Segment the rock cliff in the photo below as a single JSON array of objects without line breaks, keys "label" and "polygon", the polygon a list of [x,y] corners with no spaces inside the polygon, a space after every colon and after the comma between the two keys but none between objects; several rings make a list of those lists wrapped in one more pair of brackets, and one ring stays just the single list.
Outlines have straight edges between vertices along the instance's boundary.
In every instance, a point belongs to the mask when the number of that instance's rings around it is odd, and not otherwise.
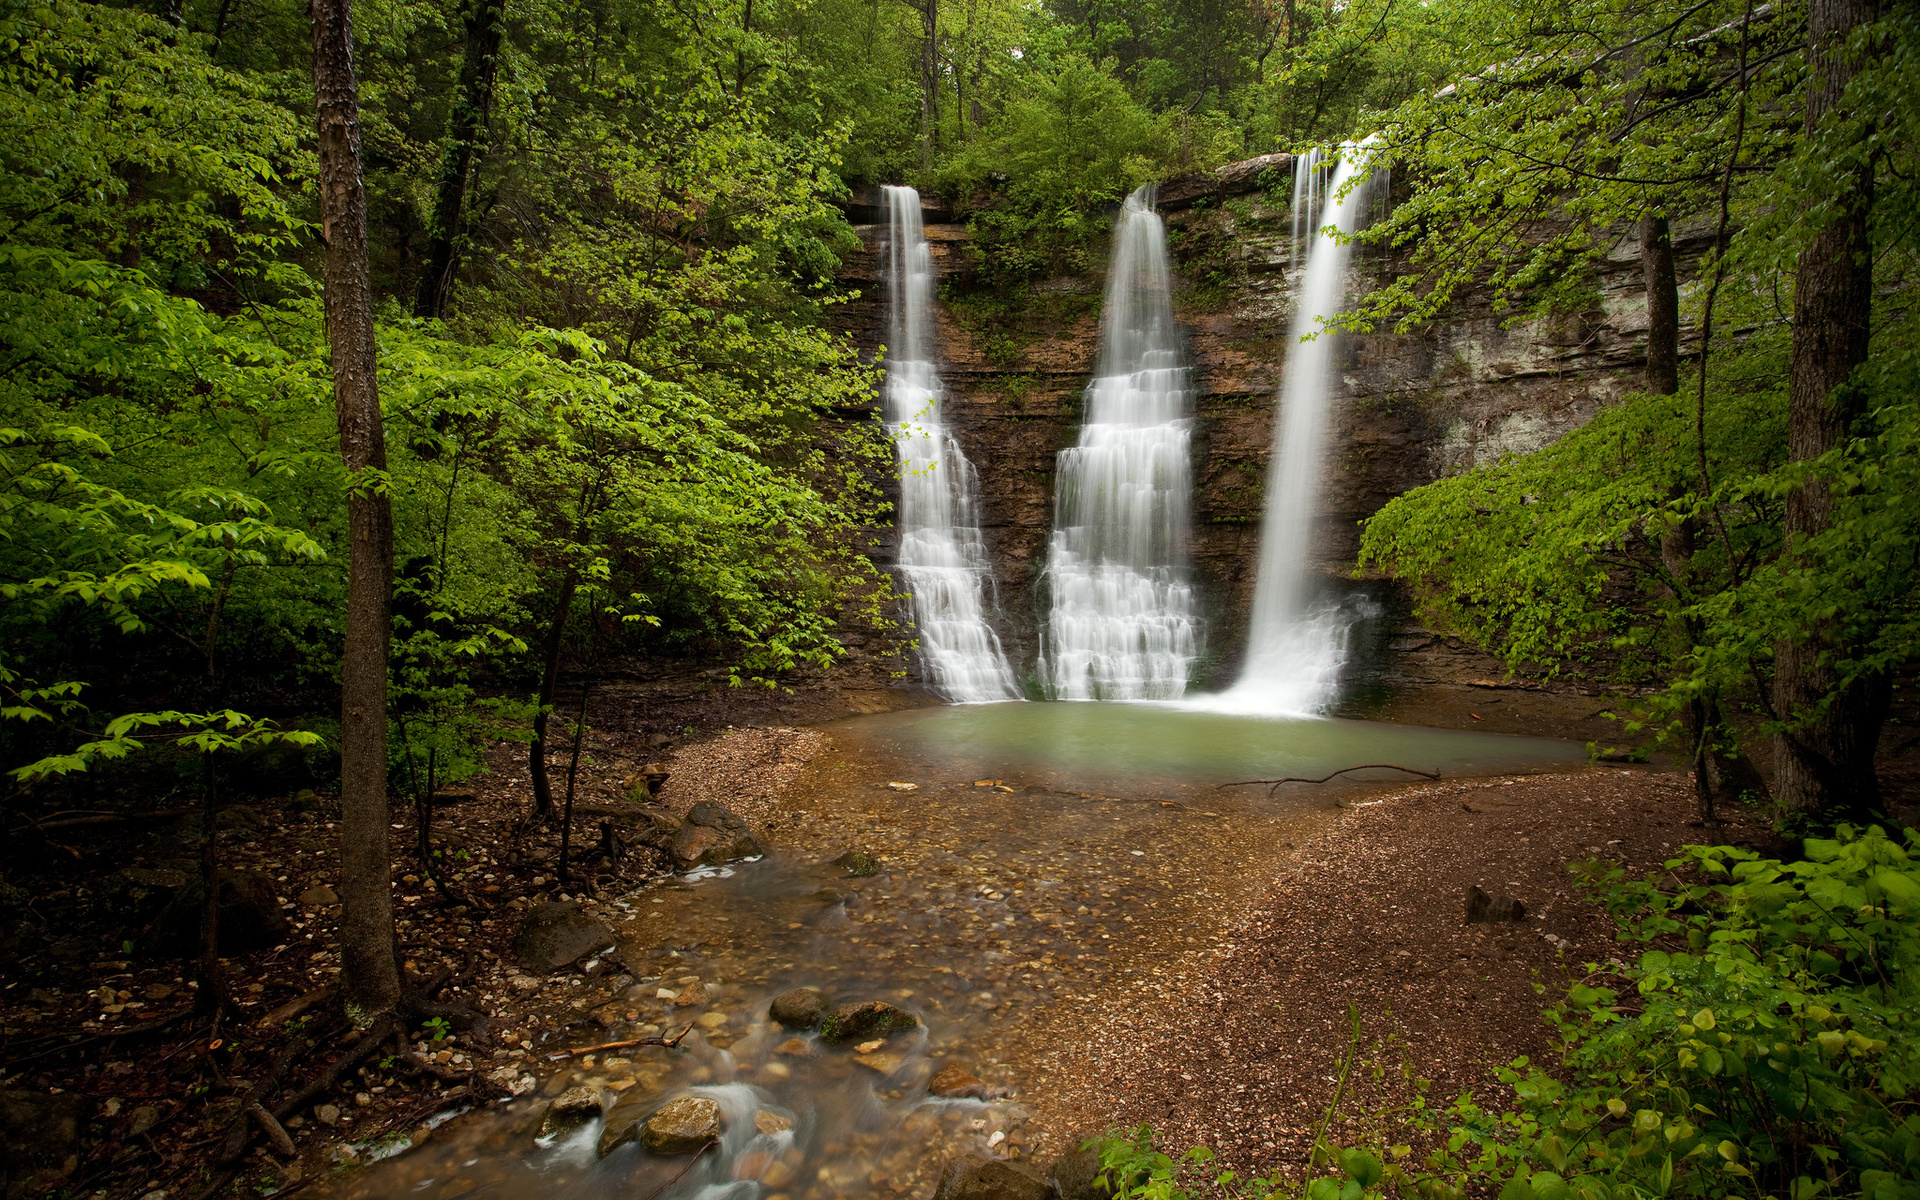
[{"label": "rock cliff", "polygon": [[[1412,628],[1390,583],[1352,580],[1361,522],[1398,494],[1461,469],[1546,445],[1637,384],[1645,361],[1646,312],[1636,243],[1624,238],[1601,264],[1588,310],[1548,320],[1504,321],[1484,295],[1467,296],[1450,319],[1415,332],[1341,336],[1344,391],[1335,401],[1324,462],[1316,558],[1332,588],[1364,588],[1384,602],[1388,615],[1375,640],[1388,647],[1391,673],[1408,678],[1464,678],[1489,674],[1489,663]],[[1169,183],[1159,198],[1179,279],[1175,311],[1188,332],[1196,391],[1192,562],[1209,630],[1200,680],[1218,685],[1231,680],[1251,599],[1267,466],[1297,272],[1290,262],[1291,157],[1273,155]],[[1074,441],[1096,351],[1103,279],[1080,275],[1038,281],[1014,298],[985,291],[967,227],[928,201],[926,231],[943,284],[937,324],[948,422],[979,473],[984,531],[995,562],[1003,636],[1023,668],[1032,665],[1046,601],[1040,582],[1052,517],[1055,455]],[[884,225],[860,225],[866,251],[847,262],[842,279],[862,294],[838,318],[871,354],[885,337]],[[1370,250],[1355,255],[1351,295],[1391,273],[1395,264]],[[871,197],[856,197],[851,216],[872,219]]]}]

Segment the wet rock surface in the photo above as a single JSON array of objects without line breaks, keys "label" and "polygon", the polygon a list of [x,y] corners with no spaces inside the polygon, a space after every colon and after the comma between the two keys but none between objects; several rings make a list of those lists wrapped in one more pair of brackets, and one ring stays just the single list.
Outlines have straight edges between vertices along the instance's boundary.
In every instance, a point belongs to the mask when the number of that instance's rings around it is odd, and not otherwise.
[{"label": "wet rock surface", "polygon": [[821,1026],[821,1040],[834,1045],[861,1042],[915,1026],[919,1023],[915,1016],[883,1001],[867,1001],[841,1005],[825,1018]]},{"label": "wet rock surface", "polygon": [[640,1144],[651,1153],[667,1156],[675,1156],[696,1153],[719,1138],[721,1130],[721,1113],[717,1101],[703,1097],[681,1097],[663,1106],[642,1124],[639,1136]]}]

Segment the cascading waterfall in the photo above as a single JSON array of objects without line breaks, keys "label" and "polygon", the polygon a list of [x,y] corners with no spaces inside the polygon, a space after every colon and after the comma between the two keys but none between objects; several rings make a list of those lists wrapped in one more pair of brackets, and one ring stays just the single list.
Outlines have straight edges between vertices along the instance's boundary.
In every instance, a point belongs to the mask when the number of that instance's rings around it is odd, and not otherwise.
[{"label": "cascading waterfall", "polygon": [[1047,568],[1051,602],[1040,672],[1051,695],[1068,700],[1169,700],[1182,696],[1196,652],[1197,622],[1184,559],[1191,489],[1189,373],[1172,315],[1164,226],[1152,209],[1151,186],[1129,195],[1117,223],[1104,312],[1097,376],[1085,391],[1085,414],[1078,445],[1059,454],[1055,522]]},{"label": "cascading waterfall", "polygon": [[991,584],[990,565],[973,511],[976,488],[974,470],[940,420],[941,385],[933,359],[929,329],[934,280],[930,249],[924,237],[919,194],[911,187],[885,187],[889,219],[891,334],[884,392],[885,414],[898,448],[902,492],[896,524],[900,539],[896,566],[908,591],[926,682],[938,695],[961,704],[1019,699],[1019,689],[1000,642],[987,619],[987,592]]},{"label": "cascading waterfall", "polygon": [[[1277,444],[1271,462],[1247,657],[1239,682],[1217,699],[1220,707],[1243,711],[1308,713],[1320,710],[1331,697],[1344,661],[1355,614],[1315,594],[1308,559],[1317,504],[1327,413],[1336,382],[1333,367],[1337,335],[1324,324],[1344,307],[1352,245],[1324,232],[1328,226],[1351,235],[1365,214],[1370,180],[1341,193],[1351,178],[1365,173],[1367,143],[1343,145],[1330,179],[1320,182],[1326,164],[1317,151],[1296,158],[1294,228],[1307,231],[1304,276],[1300,282],[1279,403]],[[1324,198],[1324,208],[1316,215],[1313,207]]]}]

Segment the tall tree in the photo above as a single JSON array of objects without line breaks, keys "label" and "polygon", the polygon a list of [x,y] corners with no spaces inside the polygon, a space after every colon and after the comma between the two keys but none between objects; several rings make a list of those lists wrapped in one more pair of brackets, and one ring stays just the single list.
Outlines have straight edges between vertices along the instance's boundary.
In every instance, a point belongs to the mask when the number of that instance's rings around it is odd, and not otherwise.
[{"label": "tall tree", "polygon": [[[1809,64],[1813,73],[1805,108],[1805,136],[1811,141],[1837,124],[1845,157],[1829,219],[1800,254],[1795,281],[1789,403],[1789,455],[1796,463],[1818,459],[1840,446],[1867,413],[1867,394],[1851,377],[1868,358],[1873,302],[1873,258],[1870,230],[1876,165],[1867,144],[1876,131],[1842,106],[1846,88],[1858,68],[1850,36],[1878,19],[1876,0],[1812,0],[1809,10]],[[1873,761],[1891,698],[1890,678],[1878,671],[1842,683],[1834,660],[1846,653],[1830,621],[1780,643],[1776,653],[1775,707],[1789,726],[1779,739],[1776,791],[1786,811],[1857,815],[1878,808],[1880,796]],[[1834,506],[1829,484],[1816,478],[1787,495],[1784,525],[1790,555],[1795,543],[1830,528]]]},{"label": "tall tree", "polygon": [[347,472],[350,547],[341,676],[341,944],[344,996],[349,1014],[362,1025],[395,1009],[400,999],[390,865],[387,783],[387,692],[391,610],[393,532],[379,391],[367,233],[367,200],[362,175],[358,90],[353,55],[350,0],[310,0],[310,15],[319,158],[319,185],[325,253],[324,298],[341,453]]},{"label": "tall tree", "polygon": [[465,45],[449,115],[447,138],[443,148],[436,198],[429,222],[427,263],[414,304],[417,317],[442,317],[460,259],[466,201],[492,104],[497,62],[504,37],[505,14],[504,0],[470,0],[465,16]]}]

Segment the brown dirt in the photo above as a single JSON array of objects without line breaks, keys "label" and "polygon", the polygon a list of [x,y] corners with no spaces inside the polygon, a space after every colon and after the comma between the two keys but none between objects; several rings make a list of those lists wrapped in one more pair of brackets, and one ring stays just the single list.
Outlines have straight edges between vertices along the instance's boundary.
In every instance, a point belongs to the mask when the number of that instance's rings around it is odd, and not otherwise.
[{"label": "brown dirt", "polygon": [[[1686,842],[1702,841],[1687,777],[1639,770],[1524,777],[1411,788],[1353,809],[1300,851],[1299,862],[1217,940],[1178,957],[1138,999],[1062,1015],[1054,1024],[1057,1048],[1029,1066],[1028,1094],[1037,1100],[1038,1157],[1063,1150],[1095,1132],[1151,1124],[1174,1153],[1203,1143],[1240,1172],[1298,1174],[1333,1095],[1349,1040],[1348,1005],[1361,1014],[1360,1055],[1329,1136],[1351,1139],[1368,1114],[1409,1099],[1421,1078],[1441,1103],[1464,1091],[1494,1099],[1493,1067],[1523,1055],[1550,1058],[1552,1046],[1541,1009],[1593,964],[1621,954],[1606,914],[1587,899],[1567,864],[1584,859],[1608,860],[1635,872],[1650,871]],[[1470,884],[1523,901],[1527,918],[1518,924],[1464,924],[1464,896]],[[1761,835],[1760,827],[1735,825],[1722,834],[1736,841]]]}]

